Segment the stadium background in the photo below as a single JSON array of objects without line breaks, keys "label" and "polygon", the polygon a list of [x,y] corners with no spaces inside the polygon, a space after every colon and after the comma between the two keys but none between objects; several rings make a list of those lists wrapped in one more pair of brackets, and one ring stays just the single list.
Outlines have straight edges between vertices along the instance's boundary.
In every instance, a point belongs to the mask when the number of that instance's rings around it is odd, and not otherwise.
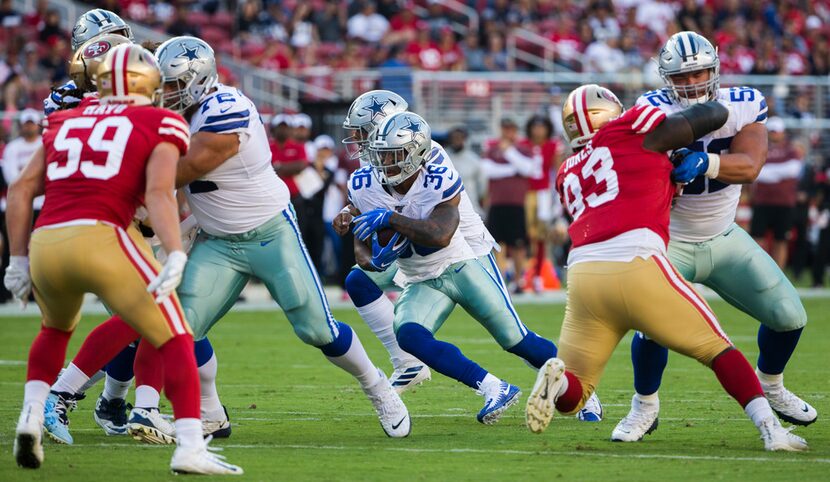
[{"label": "stadium background", "polygon": [[[51,87],[66,80],[70,28],[79,15],[95,5],[119,13],[131,26],[137,41],[160,41],[172,35],[194,34],[210,42],[219,56],[221,81],[238,86],[256,103],[266,121],[280,113],[306,113],[312,121],[311,140],[324,133],[335,139],[336,154],[343,158],[341,124],[348,105],[358,94],[376,87],[400,92],[429,123],[439,141],[452,129],[461,126],[468,132],[468,146],[479,155],[499,133],[501,118],[511,118],[522,127],[533,114],[551,118],[557,138],[561,138],[560,103],[569,90],[582,83],[597,82],[612,88],[629,107],[640,93],[662,85],[652,58],[670,34],[683,30],[697,30],[719,46],[722,86],[748,85],[757,88],[768,98],[770,116],[782,117],[788,137],[804,147],[788,264],[800,286],[822,286],[830,242],[828,226],[828,162],[830,151],[828,96],[830,85],[830,2],[811,0],[696,0],[674,1],[430,0],[330,1],[198,0],[194,1],[110,0],[88,4],[64,0],[4,0],[0,5],[2,116],[0,142],[15,138],[19,114],[26,106],[38,109]],[[349,260],[333,256],[328,243],[322,270],[332,284],[339,284]],[[746,226],[751,219],[750,189],[746,189],[738,220]],[[554,238],[549,254],[561,269],[563,240]]]}]

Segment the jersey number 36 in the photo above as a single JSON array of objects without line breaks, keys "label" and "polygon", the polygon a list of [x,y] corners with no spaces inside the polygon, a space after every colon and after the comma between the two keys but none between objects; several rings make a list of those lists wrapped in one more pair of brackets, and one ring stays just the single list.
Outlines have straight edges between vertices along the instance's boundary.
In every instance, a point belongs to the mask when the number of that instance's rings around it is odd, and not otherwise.
[{"label": "jersey number 36", "polygon": [[[68,178],[79,170],[86,178],[106,180],[116,176],[120,170],[127,141],[133,129],[133,125],[128,117],[105,117],[99,121],[94,117],[80,117],[69,119],[63,123],[54,140],[54,150],[67,153],[67,161],[65,165],[61,166],[56,163],[50,163],[47,168],[47,178],[52,181]],[[106,163],[102,165],[89,160],[81,160],[84,143],[80,137],[71,135],[70,130],[92,129],[87,138],[86,145],[94,151],[107,153]],[[103,139],[109,128],[116,129],[111,139]]]},{"label": "jersey number 36", "polygon": [[[576,172],[571,172],[566,175],[563,182],[563,190],[564,202],[571,216],[576,220],[586,210],[586,202],[588,207],[596,207],[615,199],[619,193],[619,185],[617,173],[613,169],[614,162],[610,150],[606,147],[600,147],[594,150],[579,172],[578,176]],[[599,191],[599,185],[605,183],[605,190],[600,194],[593,192],[583,197],[583,182],[592,177],[597,188],[595,191]]]}]

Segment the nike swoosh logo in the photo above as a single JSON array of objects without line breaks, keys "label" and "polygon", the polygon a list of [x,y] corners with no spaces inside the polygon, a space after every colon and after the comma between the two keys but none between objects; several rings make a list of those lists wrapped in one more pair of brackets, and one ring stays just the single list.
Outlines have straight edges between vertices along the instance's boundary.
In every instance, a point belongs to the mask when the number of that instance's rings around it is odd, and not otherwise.
[{"label": "nike swoosh logo", "polygon": [[395,429],[399,428],[401,424],[405,421],[406,417],[404,417],[396,424],[392,425],[392,428]]},{"label": "nike swoosh logo", "polygon": [[227,108],[221,109],[220,108],[220,113],[224,114],[225,113],[229,111],[230,109],[234,107],[235,106],[228,106]]},{"label": "nike swoosh logo", "polygon": [[511,387],[507,386],[500,392],[505,396],[509,394],[510,390],[510,388]]},{"label": "nike swoosh logo", "polygon": [[806,404],[802,407],[802,411],[806,413],[809,412],[809,409],[807,405]]},{"label": "nike swoosh logo", "polygon": [[466,264],[456,269],[454,269],[455,274],[456,273],[459,273],[466,265]]},{"label": "nike swoosh logo", "polygon": [[544,392],[540,395],[541,399],[546,400],[547,400],[548,396],[548,392],[549,388],[547,384],[545,384],[545,388]]},{"label": "nike swoosh logo", "polygon": [[264,241],[260,242],[261,247],[264,247],[271,243],[274,240],[272,239],[273,240]]}]

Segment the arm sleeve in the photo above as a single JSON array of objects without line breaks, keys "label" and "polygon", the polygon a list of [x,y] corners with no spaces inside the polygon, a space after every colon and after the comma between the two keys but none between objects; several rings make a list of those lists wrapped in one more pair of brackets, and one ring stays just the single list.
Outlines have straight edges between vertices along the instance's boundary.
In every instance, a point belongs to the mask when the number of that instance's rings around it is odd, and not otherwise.
[{"label": "arm sleeve", "polygon": [[631,125],[631,129],[635,134],[642,135],[648,134],[658,127],[666,117],[666,114],[658,108],[650,105],[638,105],[633,110],[630,117],[634,120]]}]

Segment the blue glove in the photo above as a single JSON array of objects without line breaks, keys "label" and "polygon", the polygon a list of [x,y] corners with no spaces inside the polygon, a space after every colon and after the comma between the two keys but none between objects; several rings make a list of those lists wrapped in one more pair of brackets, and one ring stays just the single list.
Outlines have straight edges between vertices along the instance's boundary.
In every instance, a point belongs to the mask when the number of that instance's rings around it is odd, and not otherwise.
[{"label": "blue glove", "polygon": [[671,173],[671,180],[676,183],[687,184],[697,177],[706,173],[709,167],[709,157],[707,153],[694,151],[686,148],[682,148],[674,151],[671,157],[671,163],[675,166]]},{"label": "blue glove", "polygon": [[55,111],[76,107],[81,101],[83,97],[83,93],[77,87],[73,80],[71,80],[60,86],[52,88],[51,94],[43,100],[44,112],[47,116]]},{"label": "blue glove", "polygon": [[386,228],[390,226],[389,221],[393,211],[385,209],[379,208],[356,217],[353,221],[353,233],[360,241],[364,241],[368,239],[370,235],[381,229]]},{"label": "blue glove", "polygon": [[396,232],[385,247],[379,245],[376,232],[372,236],[372,255],[371,264],[377,271],[384,271],[393,263],[394,263],[403,252],[408,249],[411,243],[409,239],[402,238],[401,234]]}]

